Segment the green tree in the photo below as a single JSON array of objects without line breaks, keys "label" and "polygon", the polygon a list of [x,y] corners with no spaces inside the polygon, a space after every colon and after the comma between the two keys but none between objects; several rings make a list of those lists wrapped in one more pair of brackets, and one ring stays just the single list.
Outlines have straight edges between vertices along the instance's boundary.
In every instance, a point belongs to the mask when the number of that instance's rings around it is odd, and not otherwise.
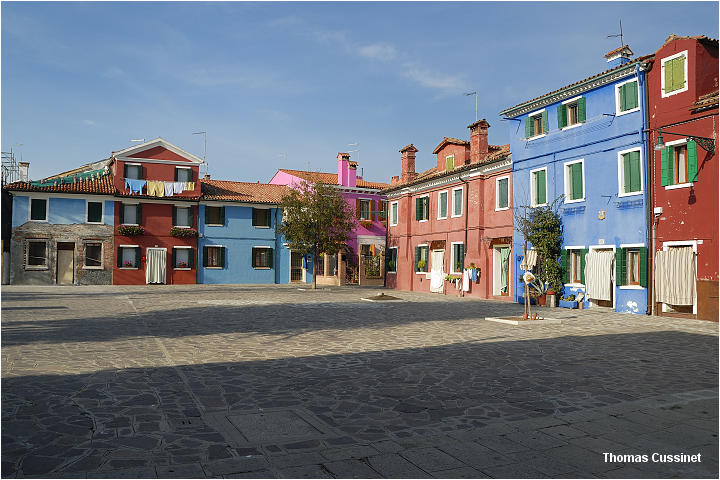
[{"label": "green tree", "polygon": [[306,254],[313,254],[313,275],[312,288],[316,290],[316,271],[317,259],[321,253],[330,254],[335,254],[341,251],[349,240],[350,234],[356,227],[354,210],[345,200],[339,191],[328,185],[317,183],[312,184],[304,183],[295,189],[291,189],[283,198],[280,205],[283,212],[283,220],[277,231],[285,237],[290,249]]}]

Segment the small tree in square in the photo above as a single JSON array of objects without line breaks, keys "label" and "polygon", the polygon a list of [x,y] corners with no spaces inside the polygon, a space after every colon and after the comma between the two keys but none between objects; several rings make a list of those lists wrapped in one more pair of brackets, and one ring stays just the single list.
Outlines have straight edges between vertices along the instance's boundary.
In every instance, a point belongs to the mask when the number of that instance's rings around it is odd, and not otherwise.
[{"label": "small tree in square", "polygon": [[350,233],[356,228],[355,212],[345,200],[338,190],[328,185],[319,183],[309,184],[304,182],[298,187],[289,191],[283,198],[280,205],[283,212],[283,220],[278,228],[278,233],[284,235],[290,249],[306,254],[313,254],[313,275],[312,288],[317,289],[316,276],[317,257],[322,253],[327,254],[336,254],[342,251],[350,237]]}]

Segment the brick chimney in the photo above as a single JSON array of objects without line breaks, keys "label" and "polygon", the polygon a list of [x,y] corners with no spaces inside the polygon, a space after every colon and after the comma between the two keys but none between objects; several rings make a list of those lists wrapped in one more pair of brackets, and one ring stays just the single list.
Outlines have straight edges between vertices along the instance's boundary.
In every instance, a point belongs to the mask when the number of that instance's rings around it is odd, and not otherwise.
[{"label": "brick chimney", "polygon": [[356,187],[357,175],[357,162],[350,162],[350,154],[341,152],[337,154],[338,164],[338,185],[352,187]]},{"label": "brick chimney", "polygon": [[402,183],[408,182],[414,180],[418,174],[415,171],[415,153],[418,151],[413,144],[410,144],[400,150],[402,163],[401,170],[401,175],[400,179]]},{"label": "brick chimney", "polygon": [[18,162],[18,176],[19,176],[18,180],[24,182],[28,182],[29,180],[29,167],[30,163],[28,162]]},{"label": "brick chimney", "polygon": [[488,132],[489,124],[484,118],[469,125],[470,133],[470,162],[471,164],[483,162],[488,154]]}]

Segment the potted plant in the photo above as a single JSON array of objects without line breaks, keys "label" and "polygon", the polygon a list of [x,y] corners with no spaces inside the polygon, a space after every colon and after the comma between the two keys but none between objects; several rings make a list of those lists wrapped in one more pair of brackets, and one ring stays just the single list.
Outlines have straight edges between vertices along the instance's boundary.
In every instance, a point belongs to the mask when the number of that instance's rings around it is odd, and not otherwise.
[{"label": "potted plant", "polygon": [[537,279],[529,284],[530,290],[530,295],[535,298],[537,304],[541,306],[546,306],[546,299],[547,285],[543,282]]},{"label": "potted plant", "polygon": [[558,306],[560,307],[573,309],[578,308],[578,302],[574,300],[576,299],[574,294],[570,294],[570,295],[565,296],[558,302]]},{"label": "potted plant", "polygon": [[119,235],[126,236],[136,236],[144,234],[144,227],[137,225],[122,225],[117,227],[117,231]]},{"label": "potted plant", "polygon": [[368,228],[372,227],[373,223],[373,221],[371,220],[361,220],[360,223],[364,228]]},{"label": "potted plant", "polygon": [[188,238],[195,237],[199,234],[196,229],[185,227],[172,227],[170,231],[170,236],[178,238]]},{"label": "potted plant", "polygon": [[418,261],[417,265],[418,271],[424,271],[426,266],[426,261],[423,259],[422,259]]},{"label": "potted plant", "polygon": [[126,268],[133,268],[134,266],[132,262],[130,261],[124,261],[123,263],[123,267]]}]

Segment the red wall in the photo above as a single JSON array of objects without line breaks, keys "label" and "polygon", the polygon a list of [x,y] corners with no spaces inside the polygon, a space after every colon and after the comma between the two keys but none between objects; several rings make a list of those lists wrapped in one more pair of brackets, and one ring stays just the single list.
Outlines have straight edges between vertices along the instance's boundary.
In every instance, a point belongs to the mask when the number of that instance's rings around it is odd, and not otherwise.
[{"label": "red wall", "polygon": [[[144,163],[140,161],[135,163],[142,163],[143,169],[143,180],[174,181],[175,177],[175,169],[178,165],[171,164],[151,163]],[[144,155],[151,155],[158,159],[172,156],[178,158],[168,158],[167,160],[188,162],[187,160],[161,147],[156,147],[145,152],[133,155],[133,157],[141,156],[143,158],[151,158]],[[194,190],[173,195],[178,198],[189,197],[196,197],[200,195],[201,189],[199,178],[199,167],[195,164],[189,164],[193,174]],[[114,184],[118,191],[123,193],[126,192],[124,180],[124,169],[125,161],[117,160],[115,167]]]},{"label": "red wall", "polygon": [[446,167],[446,157],[454,154],[454,166],[457,167],[464,165],[469,159],[469,146],[466,146],[454,144],[446,144],[437,154],[437,167],[438,171],[444,171]]}]

